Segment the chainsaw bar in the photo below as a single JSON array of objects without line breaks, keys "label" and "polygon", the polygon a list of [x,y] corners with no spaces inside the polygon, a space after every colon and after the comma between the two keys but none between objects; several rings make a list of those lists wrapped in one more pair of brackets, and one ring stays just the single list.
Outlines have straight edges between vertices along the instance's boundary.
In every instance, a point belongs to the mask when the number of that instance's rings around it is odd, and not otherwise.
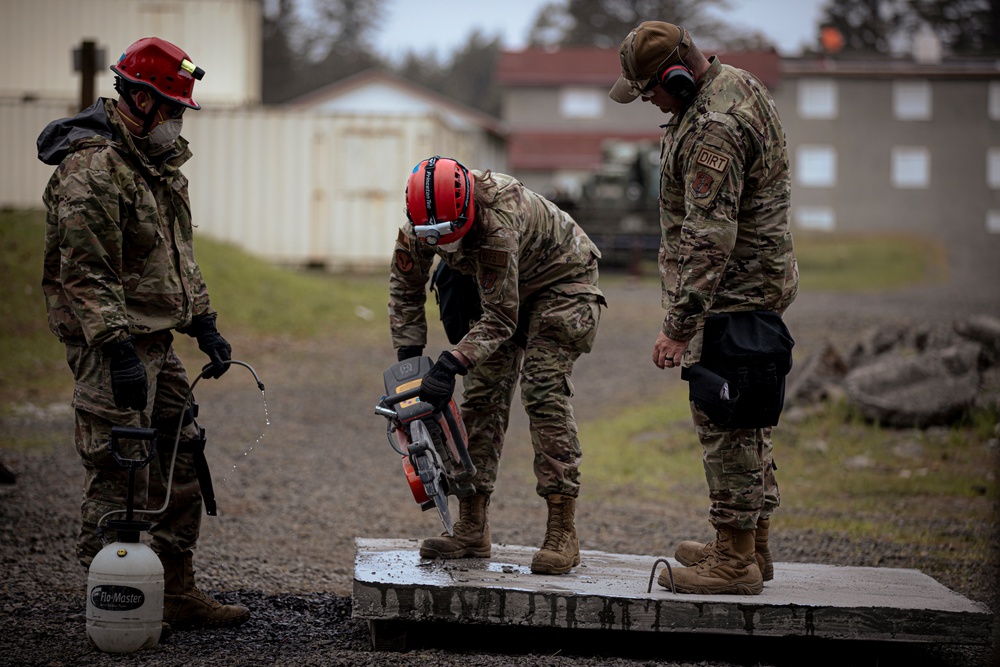
[{"label": "chainsaw bar", "polygon": [[427,428],[421,420],[415,420],[410,426],[411,443],[409,447],[409,452],[414,463],[415,470],[419,477],[428,498],[428,503],[433,505],[437,510],[449,536],[453,536],[453,526],[447,499],[447,494],[444,465],[433,445],[433,441]]}]

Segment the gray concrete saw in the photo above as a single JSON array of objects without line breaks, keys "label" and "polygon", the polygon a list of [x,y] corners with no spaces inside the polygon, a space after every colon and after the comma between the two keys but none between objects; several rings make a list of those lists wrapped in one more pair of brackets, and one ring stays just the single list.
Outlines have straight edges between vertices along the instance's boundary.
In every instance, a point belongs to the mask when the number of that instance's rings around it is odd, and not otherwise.
[{"label": "gray concrete saw", "polygon": [[448,504],[448,496],[452,495],[461,498],[474,494],[475,488],[470,481],[477,471],[468,454],[466,430],[454,398],[438,412],[418,398],[421,380],[434,364],[430,357],[422,356],[404,360],[393,365],[384,372],[385,394],[376,406],[374,413],[387,418],[387,438],[392,449],[401,455],[404,473],[414,498],[423,511],[437,510],[448,534],[453,536],[453,525]]}]

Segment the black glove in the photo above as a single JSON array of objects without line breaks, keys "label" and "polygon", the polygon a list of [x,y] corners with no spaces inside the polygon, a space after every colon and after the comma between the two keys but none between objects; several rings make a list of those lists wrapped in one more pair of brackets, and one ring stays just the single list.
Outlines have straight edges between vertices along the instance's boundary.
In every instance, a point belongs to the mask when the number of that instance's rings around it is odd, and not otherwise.
[{"label": "black glove", "polygon": [[130,336],[123,341],[108,344],[105,348],[106,353],[110,356],[110,370],[112,390],[116,407],[126,409],[144,410],[147,405],[148,386],[144,364],[135,351],[134,346],[134,338]]},{"label": "black glove", "polygon": [[424,346],[412,345],[410,346],[403,346],[397,349],[397,361],[402,361],[410,358],[422,356],[423,352]]},{"label": "black glove", "polygon": [[435,410],[441,410],[450,400],[455,388],[455,374],[466,376],[468,369],[449,352],[442,352],[438,360],[422,379],[419,396],[420,400],[433,406]]},{"label": "black glove", "polygon": [[179,331],[197,339],[199,347],[210,359],[210,363],[203,368],[201,375],[206,378],[220,378],[228,369],[230,364],[224,363],[231,360],[231,346],[219,333],[216,328],[216,315],[202,315],[193,318],[190,326]]}]

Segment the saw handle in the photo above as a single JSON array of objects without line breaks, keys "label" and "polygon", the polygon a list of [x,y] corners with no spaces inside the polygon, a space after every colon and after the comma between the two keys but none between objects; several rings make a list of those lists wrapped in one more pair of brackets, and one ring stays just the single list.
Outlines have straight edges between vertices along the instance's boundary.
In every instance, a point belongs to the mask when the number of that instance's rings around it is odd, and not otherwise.
[{"label": "saw handle", "polygon": [[420,391],[420,384],[414,387],[399,393],[383,397],[375,409],[376,414],[392,419],[398,416],[394,409],[395,405],[418,396]]}]

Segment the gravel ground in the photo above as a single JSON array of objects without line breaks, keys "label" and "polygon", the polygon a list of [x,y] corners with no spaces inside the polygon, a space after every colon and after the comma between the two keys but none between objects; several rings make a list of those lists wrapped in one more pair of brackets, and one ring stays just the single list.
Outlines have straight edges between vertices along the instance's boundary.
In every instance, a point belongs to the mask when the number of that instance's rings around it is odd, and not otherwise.
[{"label": "gravel ground", "polygon": [[[84,622],[86,574],[71,556],[82,474],[71,440],[72,417],[65,400],[51,405],[22,405],[0,424],[0,458],[20,475],[15,486],[0,487],[0,665],[82,666],[87,665],[463,665],[514,666],[763,665],[820,663],[997,665],[992,647],[905,646],[790,640],[626,636],[612,633],[528,632],[425,628],[427,640],[405,654],[372,651],[366,624],[350,617],[354,537],[425,537],[440,532],[436,513],[418,511],[384,437],[384,421],[372,413],[382,389],[381,372],[393,358],[389,344],[348,346],[331,339],[306,344],[232,339],[236,357],[252,364],[266,386],[266,406],[246,369],[236,368],[220,381],[199,383],[198,389],[221,515],[206,518],[195,562],[201,587],[224,601],[238,601],[252,608],[253,618],[237,631],[178,632],[152,650],[126,656],[104,655],[87,645]],[[802,356],[830,341],[844,350],[864,328],[886,322],[948,321],[975,313],[1000,313],[1000,280],[980,284],[979,275],[959,270],[948,284],[864,297],[804,292],[786,316]],[[637,401],[650,389],[681,382],[675,375],[656,370],[648,359],[660,315],[658,286],[620,284],[605,289],[611,306],[604,315],[596,349],[576,366],[574,407],[581,422]],[[654,503],[627,497],[601,498],[588,494],[585,467],[578,517],[581,548],[669,556],[680,539],[708,536],[704,490]],[[884,543],[857,540],[806,530],[782,530],[779,510],[771,532],[775,560],[923,569],[948,587],[998,610],[996,560],[974,570],[953,568],[947,560]],[[526,421],[516,403],[491,516],[492,537],[497,543],[539,545],[544,532],[545,504],[535,495]],[[1,442],[15,434],[48,446],[32,453],[5,449]],[[962,527],[997,545],[994,526]],[[181,356],[193,365],[202,361],[195,348],[181,347]],[[445,344],[442,336],[428,347],[433,352]]]}]

